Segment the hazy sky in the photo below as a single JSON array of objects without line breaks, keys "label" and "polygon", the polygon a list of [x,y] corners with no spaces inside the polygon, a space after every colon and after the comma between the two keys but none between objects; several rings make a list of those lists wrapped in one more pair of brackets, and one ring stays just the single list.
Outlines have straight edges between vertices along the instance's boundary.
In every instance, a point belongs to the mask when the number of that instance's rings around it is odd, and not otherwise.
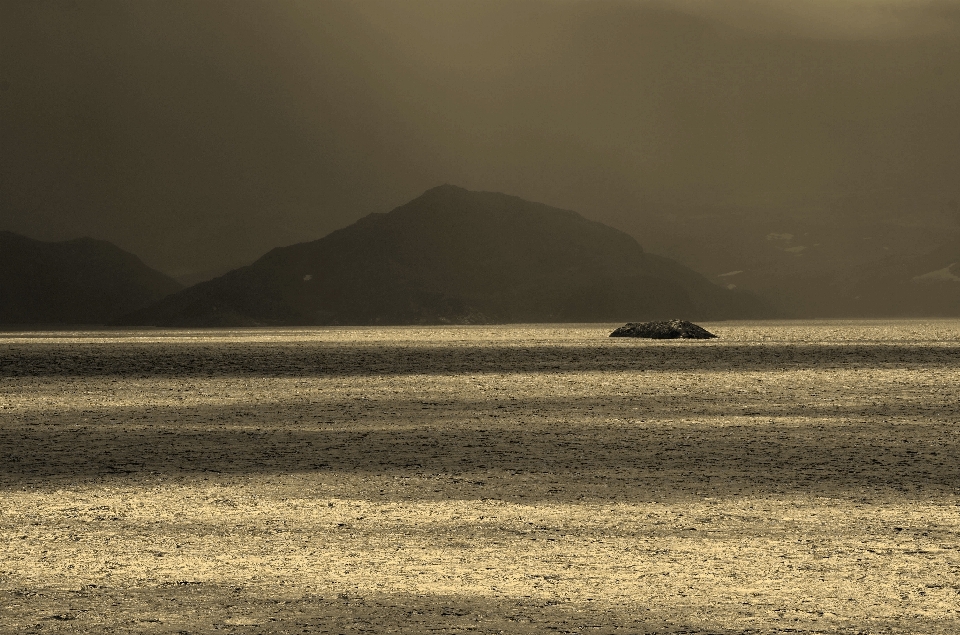
[{"label": "hazy sky", "polygon": [[960,3],[917,0],[836,0],[461,1],[399,2],[138,0],[134,2],[6,0],[0,4],[0,228],[51,239],[88,235],[113,241],[169,273],[216,269],[249,261],[274,246],[316,238],[371,211],[387,211],[439,183],[502,191],[574,210],[615,225],[635,227],[637,217],[666,210],[738,206],[757,209],[866,210],[886,205],[941,204],[960,195]]}]

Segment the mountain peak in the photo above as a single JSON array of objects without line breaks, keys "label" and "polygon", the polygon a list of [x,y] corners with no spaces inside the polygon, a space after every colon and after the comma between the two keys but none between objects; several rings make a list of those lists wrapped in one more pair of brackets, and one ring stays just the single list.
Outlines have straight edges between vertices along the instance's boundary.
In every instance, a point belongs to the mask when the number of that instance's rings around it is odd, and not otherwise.
[{"label": "mountain peak", "polygon": [[132,323],[179,326],[258,324],[267,325],[554,322],[575,321],[633,321],[683,315],[693,319],[760,316],[764,311],[754,299],[720,288],[676,262],[644,253],[635,238],[573,212],[495,192],[474,192],[450,184],[438,186],[386,214],[374,214],[316,241],[278,248],[252,265],[177,294],[129,318]]}]

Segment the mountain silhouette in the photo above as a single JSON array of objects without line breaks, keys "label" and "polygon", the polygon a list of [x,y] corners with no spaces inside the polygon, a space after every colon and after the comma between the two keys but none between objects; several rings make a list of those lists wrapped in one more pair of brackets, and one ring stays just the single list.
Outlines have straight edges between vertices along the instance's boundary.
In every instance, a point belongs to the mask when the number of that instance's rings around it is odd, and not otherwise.
[{"label": "mountain silhouette", "polygon": [[470,191],[444,184],[389,212],[370,214],[354,224],[315,241],[274,249],[252,264],[184,290],[122,319],[121,323],[169,326],[475,323],[614,321],[664,318],[717,319],[767,316],[766,309],[756,297],[723,289],[675,261],[645,253],[634,238],[618,230],[568,211],[498,193]]},{"label": "mountain silhouette", "polygon": [[119,316],[152,303],[183,288],[178,282],[144,264],[140,259],[108,242],[86,238],[57,242],[44,242],[6,231],[0,231],[0,324],[104,324],[116,320]]},{"label": "mountain silhouette", "polygon": [[878,207],[877,211],[862,216],[838,213],[831,219],[815,216],[773,214],[761,209],[729,210],[727,214],[703,209],[667,215],[652,212],[624,229],[643,238],[645,249],[682,261],[714,281],[754,293],[772,305],[780,315],[798,318],[960,316],[960,285],[954,280],[960,267],[960,223],[952,222],[951,215],[960,220],[960,214],[954,208],[931,205],[926,211],[914,211],[908,216]]},{"label": "mountain silhouette", "polygon": [[848,314],[855,315],[894,317],[960,317],[960,240],[955,239],[919,256],[907,257],[890,257],[851,276],[843,290],[848,297]]}]

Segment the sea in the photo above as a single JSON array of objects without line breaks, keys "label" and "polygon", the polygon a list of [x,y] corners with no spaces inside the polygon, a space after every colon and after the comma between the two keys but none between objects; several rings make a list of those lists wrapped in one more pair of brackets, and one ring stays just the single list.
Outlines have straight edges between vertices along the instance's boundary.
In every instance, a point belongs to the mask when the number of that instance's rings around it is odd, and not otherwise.
[{"label": "sea", "polygon": [[703,322],[714,340],[652,340],[608,337],[619,324],[29,331],[0,331],[0,545],[0,588],[11,633],[76,628],[163,632],[232,629],[236,632],[348,631],[362,626],[377,632],[702,632],[955,632],[960,629],[960,319]]}]

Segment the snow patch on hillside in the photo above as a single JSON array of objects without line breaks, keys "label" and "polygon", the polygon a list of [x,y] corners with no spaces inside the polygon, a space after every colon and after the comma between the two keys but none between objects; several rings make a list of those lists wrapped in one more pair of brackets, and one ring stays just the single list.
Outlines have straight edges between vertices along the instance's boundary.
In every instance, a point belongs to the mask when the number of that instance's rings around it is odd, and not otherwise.
[{"label": "snow patch on hillside", "polygon": [[941,282],[949,281],[950,282],[960,282],[960,276],[956,275],[952,270],[958,263],[953,263],[944,268],[913,277],[911,281],[918,284]]}]

